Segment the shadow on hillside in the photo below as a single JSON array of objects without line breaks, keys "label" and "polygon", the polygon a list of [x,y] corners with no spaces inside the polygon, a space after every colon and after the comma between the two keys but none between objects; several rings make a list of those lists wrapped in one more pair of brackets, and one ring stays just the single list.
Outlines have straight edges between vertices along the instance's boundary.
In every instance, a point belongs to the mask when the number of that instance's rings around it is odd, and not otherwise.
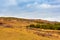
[{"label": "shadow on hillside", "polygon": [[13,28],[12,25],[6,24],[7,23],[0,22],[0,27],[9,28]]}]

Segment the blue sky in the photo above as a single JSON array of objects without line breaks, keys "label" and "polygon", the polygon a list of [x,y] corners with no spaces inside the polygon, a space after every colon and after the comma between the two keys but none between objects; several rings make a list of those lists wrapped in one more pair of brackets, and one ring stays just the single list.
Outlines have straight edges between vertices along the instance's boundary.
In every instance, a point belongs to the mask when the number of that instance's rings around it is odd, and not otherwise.
[{"label": "blue sky", "polygon": [[15,17],[28,18],[37,18],[49,20],[54,21],[60,21],[60,0],[0,0],[0,16],[6,16],[4,17],[8,16]]}]

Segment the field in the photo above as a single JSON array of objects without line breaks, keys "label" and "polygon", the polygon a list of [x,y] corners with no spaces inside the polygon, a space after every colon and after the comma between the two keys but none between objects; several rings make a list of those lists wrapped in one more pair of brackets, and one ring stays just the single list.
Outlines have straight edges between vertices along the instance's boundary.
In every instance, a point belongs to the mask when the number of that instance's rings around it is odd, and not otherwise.
[{"label": "field", "polygon": [[[17,22],[16,18],[8,18],[10,19],[6,18],[0,18],[0,40],[60,40],[60,30],[53,30],[47,29],[33,28],[27,28],[26,25],[33,24],[31,23],[36,24],[37,24],[35,20],[33,21],[29,20],[31,21],[23,19],[22,21],[22,19],[18,19],[18,20]],[[44,22],[45,22],[45,21],[44,20]]]}]

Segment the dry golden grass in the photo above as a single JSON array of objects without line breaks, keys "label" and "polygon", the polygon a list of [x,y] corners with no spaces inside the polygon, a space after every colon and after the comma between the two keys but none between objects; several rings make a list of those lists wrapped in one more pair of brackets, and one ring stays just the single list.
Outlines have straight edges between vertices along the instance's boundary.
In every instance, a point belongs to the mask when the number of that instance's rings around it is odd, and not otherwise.
[{"label": "dry golden grass", "polygon": [[48,38],[50,37],[44,37],[40,35],[39,37],[36,33],[35,35],[33,30],[29,30],[24,28],[0,28],[0,40],[60,40],[60,39],[59,39],[55,37],[51,38],[53,37]]},{"label": "dry golden grass", "polygon": [[[24,26],[31,24],[36,24],[36,22],[28,21],[30,20],[24,20],[26,21],[22,20],[18,21],[18,20],[12,18],[12,20],[8,19],[10,20],[8,20],[4,18],[0,18],[0,40],[60,40],[60,34],[57,32],[60,32],[60,31],[56,30],[58,31],[54,30],[56,31],[52,30],[54,31],[48,30],[35,29],[31,30],[33,29],[28,29]],[[50,36],[46,33],[51,33],[52,36]]]},{"label": "dry golden grass", "polygon": [[[22,29],[16,28],[18,29],[14,28],[0,28],[0,40],[38,40],[42,39],[43,40],[43,38],[46,39],[46,38],[37,36],[36,34],[32,34],[34,33],[29,31],[29,33],[26,29]],[[47,38],[47,39],[48,39],[49,38]]]}]

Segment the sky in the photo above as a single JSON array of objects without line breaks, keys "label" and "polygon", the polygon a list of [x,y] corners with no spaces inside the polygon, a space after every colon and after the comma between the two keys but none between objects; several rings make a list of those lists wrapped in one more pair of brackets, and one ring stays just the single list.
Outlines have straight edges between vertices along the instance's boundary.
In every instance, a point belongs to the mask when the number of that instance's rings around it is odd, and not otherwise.
[{"label": "sky", "polygon": [[0,0],[0,16],[5,17],[16,17],[23,18],[36,19],[43,19],[53,21],[60,21],[60,0]]}]

